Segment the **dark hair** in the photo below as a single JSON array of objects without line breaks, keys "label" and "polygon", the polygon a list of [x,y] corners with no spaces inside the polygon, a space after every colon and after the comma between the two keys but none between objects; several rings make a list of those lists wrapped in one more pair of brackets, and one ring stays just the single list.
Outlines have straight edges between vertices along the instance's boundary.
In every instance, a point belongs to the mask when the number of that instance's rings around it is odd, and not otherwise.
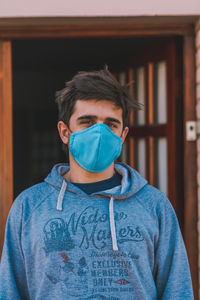
[{"label": "dark hair", "polygon": [[56,92],[56,102],[58,106],[59,113],[58,120],[63,122],[69,126],[69,121],[72,114],[73,114],[75,105],[77,100],[90,100],[94,99],[98,101],[103,100],[111,101],[118,107],[122,108],[123,127],[127,126],[128,122],[129,113],[131,108],[140,109],[140,105],[137,101],[133,100],[127,88],[127,87],[121,85],[109,71],[107,66],[105,66],[104,70],[88,72],[79,72],[73,77],[71,81],[66,82],[66,87],[60,91]]}]

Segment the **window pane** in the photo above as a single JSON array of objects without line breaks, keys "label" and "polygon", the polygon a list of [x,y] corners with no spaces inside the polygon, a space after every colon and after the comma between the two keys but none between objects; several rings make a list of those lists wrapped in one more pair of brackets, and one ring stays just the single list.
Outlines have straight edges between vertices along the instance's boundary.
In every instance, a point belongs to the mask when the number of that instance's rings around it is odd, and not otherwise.
[{"label": "window pane", "polygon": [[146,149],[145,138],[140,138],[142,139],[137,139],[136,144],[136,156],[137,154],[136,164],[138,172],[142,175],[140,176],[146,177]]},{"label": "window pane", "polygon": [[155,123],[162,124],[167,122],[167,91],[166,62],[160,62],[156,64],[155,65],[155,108],[154,106],[155,111],[154,116],[155,114]]},{"label": "window pane", "polygon": [[[122,147],[122,151],[121,154],[119,158],[119,161],[127,163],[127,145],[125,141]],[[125,85],[126,83],[126,73],[124,72],[120,72],[118,76],[118,79],[121,84],[121,85]]]},{"label": "window pane", "polygon": [[[141,67],[137,69],[136,74],[136,93],[137,101],[142,104],[144,105],[145,103],[145,68],[143,67]],[[144,125],[145,123],[145,111],[144,113],[145,105],[143,109],[144,110],[141,110],[137,111],[137,117],[136,119],[137,125]]]},{"label": "window pane", "polygon": [[121,85],[125,85],[126,83],[126,73],[124,72],[120,72],[119,75],[119,81]]},{"label": "window pane", "polygon": [[155,167],[156,173],[156,184],[159,189],[167,195],[168,191],[168,165],[167,146],[167,138],[157,138],[159,139],[155,139],[155,157],[156,169]]}]

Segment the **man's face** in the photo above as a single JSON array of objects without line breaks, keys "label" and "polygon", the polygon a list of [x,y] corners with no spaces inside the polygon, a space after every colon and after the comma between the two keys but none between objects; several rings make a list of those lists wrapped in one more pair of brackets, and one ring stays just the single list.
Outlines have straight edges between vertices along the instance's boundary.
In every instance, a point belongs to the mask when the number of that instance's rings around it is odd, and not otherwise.
[{"label": "man's face", "polygon": [[77,100],[75,106],[74,111],[69,121],[69,129],[65,123],[61,121],[58,124],[58,128],[62,141],[67,145],[69,141],[70,132],[76,132],[81,131],[90,127],[96,124],[102,123],[108,126],[114,133],[122,138],[122,144],[125,139],[128,132],[128,126],[123,131],[123,126],[122,109],[116,106],[112,102],[105,100],[99,100],[101,101],[93,100]]}]

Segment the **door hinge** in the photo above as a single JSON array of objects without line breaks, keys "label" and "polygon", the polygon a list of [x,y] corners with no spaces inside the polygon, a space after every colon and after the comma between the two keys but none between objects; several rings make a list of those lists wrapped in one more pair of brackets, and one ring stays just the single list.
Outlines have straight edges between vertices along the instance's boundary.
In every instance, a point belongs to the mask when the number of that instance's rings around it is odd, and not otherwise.
[{"label": "door hinge", "polygon": [[197,137],[197,122],[195,121],[186,121],[186,140],[189,141],[196,141]]}]

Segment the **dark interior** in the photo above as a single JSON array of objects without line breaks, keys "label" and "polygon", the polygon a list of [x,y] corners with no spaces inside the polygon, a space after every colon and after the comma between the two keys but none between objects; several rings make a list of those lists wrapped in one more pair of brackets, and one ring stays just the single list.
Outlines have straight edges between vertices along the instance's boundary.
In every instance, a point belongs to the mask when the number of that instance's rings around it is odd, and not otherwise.
[{"label": "dark interior", "polygon": [[70,80],[75,73],[82,70],[87,71],[102,69],[106,63],[111,72],[115,73],[125,69],[128,65],[130,60],[137,60],[137,57],[133,57],[133,53],[136,48],[147,48],[154,41],[161,40],[161,38],[153,39],[145,38],[123,39],[101,39],[78,39],[56,40],[20,40],[12,42],[13,76],[13,102],[14,156],[14,193],[15,197],[23,190],[28,187],[43,180],[55,163],[68,161],[66,155],[61,148],[61,143],[57,131],[57,107],[55,103],[55,92],[64,87],[65,81]]}]

